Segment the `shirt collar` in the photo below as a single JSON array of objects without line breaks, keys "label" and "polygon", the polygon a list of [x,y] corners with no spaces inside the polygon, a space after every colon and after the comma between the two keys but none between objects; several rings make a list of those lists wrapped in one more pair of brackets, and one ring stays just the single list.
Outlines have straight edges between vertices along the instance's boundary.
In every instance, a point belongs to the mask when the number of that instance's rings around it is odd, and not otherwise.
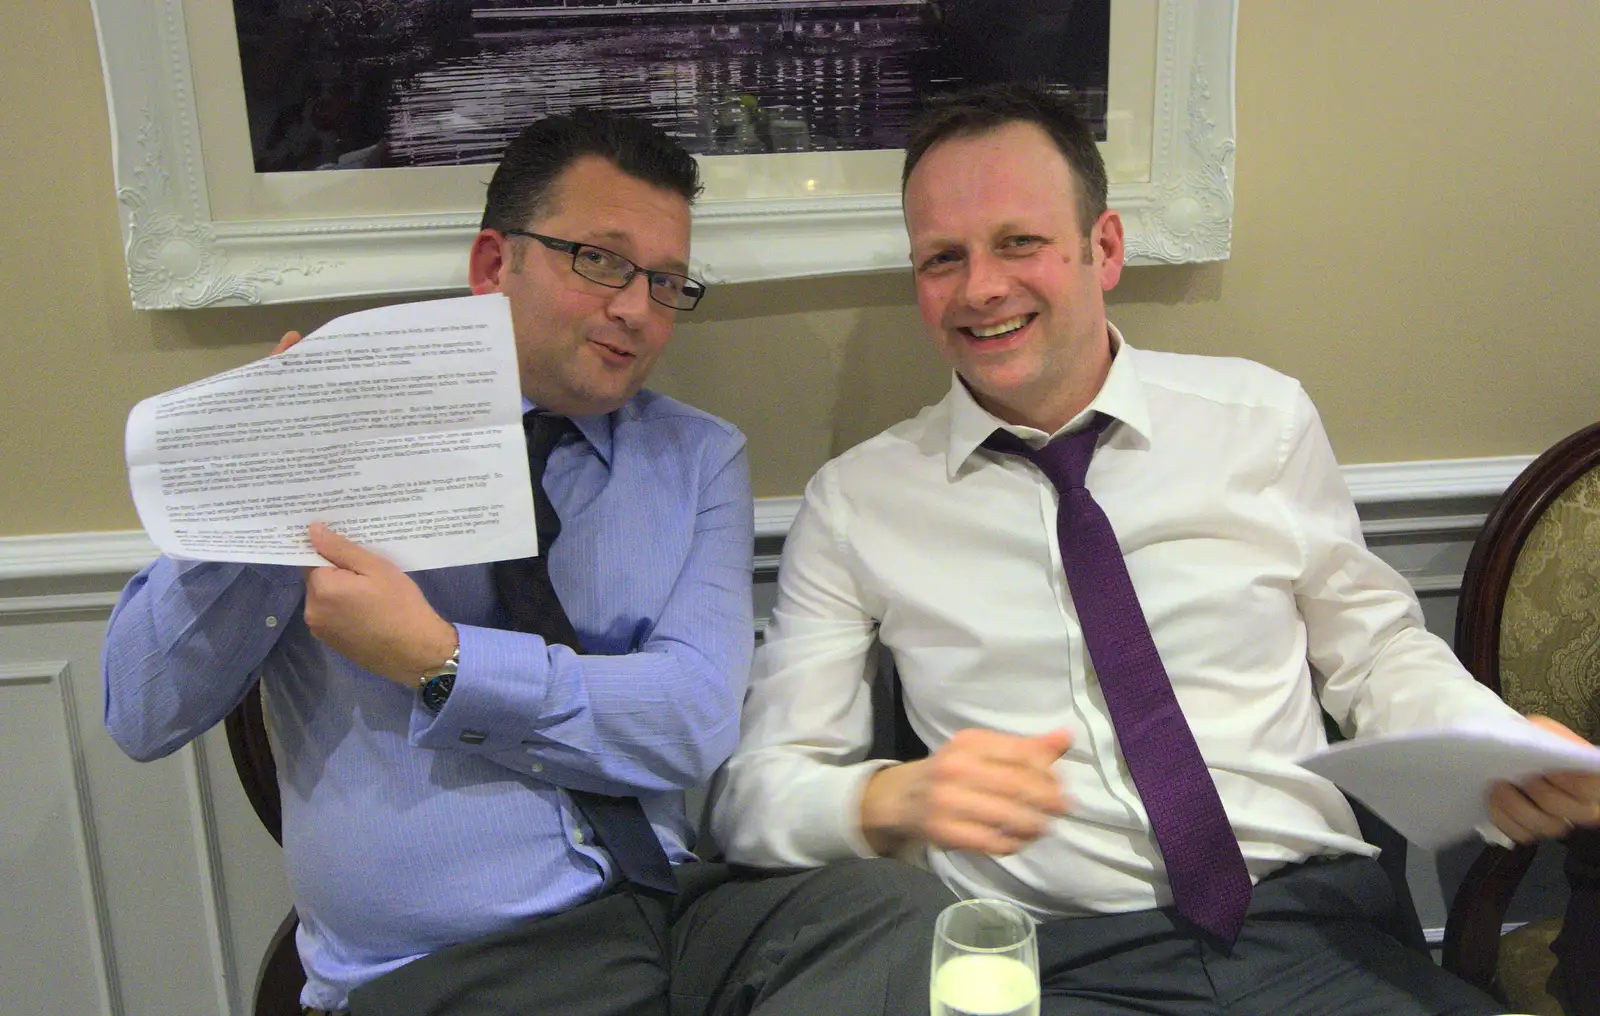
[{"label": "shirt collar", "polygon": [[[1116,327],[1108,322],[1107,327],[1113,351],[1113,360],[1104,383],[1088,407],[1063,426],[1056,434],[1073,432],[1086,426],[1093,413],[1102,413],[1120,422],[1135,434],[1140,444],[1148,446],[1151,434],[1148,406],[1133,356],[1123,353],[1133,351]],[[949,405],[949,429],[947,451],[947,477],[953,480],[970,457],[997,428],[1007,430],[1038,448],[1055,436],[1029,427],[1004,423],[977,403],[959,376],[953,373],[951,391],[946,400]]]},{"label": "shirt collar", "polygon": [[[611,463],[613,424],[613,416],[617,413],[627,413],[632,405],[631,401],[611,414],[602,414],[586,416],[573,416],[569,418],[577,430],[592,446],[602,461],[609,467]],[[525,396],[521,397],[523,415],[538,407]]]}]

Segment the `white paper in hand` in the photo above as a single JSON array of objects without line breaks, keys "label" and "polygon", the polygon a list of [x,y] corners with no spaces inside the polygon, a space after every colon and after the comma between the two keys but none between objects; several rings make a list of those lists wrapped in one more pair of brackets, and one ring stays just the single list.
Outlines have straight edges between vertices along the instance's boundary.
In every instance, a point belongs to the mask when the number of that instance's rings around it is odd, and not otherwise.
[{"label": "white paper in hand", "polygon": [[141,402],[130,414],[125,444],[131,485],[140,520],[158,547],[169,555],[194,559],[294,565],[325,565],[305,536],[309,522],[321,521],[408,571],[533,556],[537,546],[521,412],[520,385],[508,301],[494,294],[385,307],[339,317],[285,352]]},{"label": "white paper in hand", "polygon": [[1509,719],[1440,730],[1362,738],[1340,743],[1301,761],[1303,767],[1328,779],[1373,810],[1412,843],[1433,850],[1465,839],[1490,821],[1487,798],[1494,781],[1516,781],[1555,771],[1600,772],[1600,748],[1576,744],[1522,720]]}]

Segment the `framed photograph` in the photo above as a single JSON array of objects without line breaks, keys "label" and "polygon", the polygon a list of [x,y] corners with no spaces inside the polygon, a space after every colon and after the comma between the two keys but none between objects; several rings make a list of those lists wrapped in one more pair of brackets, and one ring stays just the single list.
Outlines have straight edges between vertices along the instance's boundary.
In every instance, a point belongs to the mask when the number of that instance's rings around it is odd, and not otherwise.
[{"label": "framed photograph", "polygon": [[[111,115],[115,177],[134,307],[168,309],[380,295],[426,295],[461,290],[494,154],[521,122],[577,102],[620,108],[651,118],[698,154],[707,187],[695,210],[693,271],[711,284],[903,269],[909,265],[900,209],[898,141],[919,94],[980,67],[1003,74],[1042,73],[1024,65],[1063,67],[1043,79],[1072,91],[1101,131],[1114,206],[1124,214],[1131,263],[1205,262],[1228,257],[1232,214],[1234,48],[1238,0],[561,0],[231,0],[93,0]],[[1037,10],[1019,31],[1030,47],[979,43],[962,17],[993,27],[996,11]],[[1051,16],[1060,49],[1040,44]]]}]

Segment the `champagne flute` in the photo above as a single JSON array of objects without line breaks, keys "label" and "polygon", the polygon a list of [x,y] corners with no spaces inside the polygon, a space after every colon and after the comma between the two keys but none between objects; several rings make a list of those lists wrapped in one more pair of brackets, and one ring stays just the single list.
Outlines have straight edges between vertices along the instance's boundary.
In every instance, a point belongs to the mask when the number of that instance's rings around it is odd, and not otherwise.
[{"label": "champagne flute", "polygon": [[1000,900],[976,899],[956,903],[943,910],[936,921],[931,963],[930,1008],[932,1016],[1038,1016],[1040,994],[1035,926],[1031,917],[1016,905]]}]

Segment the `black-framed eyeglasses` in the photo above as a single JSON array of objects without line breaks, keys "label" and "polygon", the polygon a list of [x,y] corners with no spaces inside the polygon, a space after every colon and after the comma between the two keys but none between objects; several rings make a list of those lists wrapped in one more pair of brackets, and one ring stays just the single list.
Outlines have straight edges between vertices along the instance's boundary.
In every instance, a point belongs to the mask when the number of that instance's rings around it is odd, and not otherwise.
[{"label": "black-framed eyeglasses", "polygon": [[572,270],[582,278],[615,289],[623,289],[639,274],[647,278],[649,298],[660,304],[678,310],[688,311],[693,309],[706,292],[706,285],[681,274],[643,268],[622,255],[594,245],[556,238],[518,229],[501,230],[504,236],[519,236],[536,240],[548,248],[572,255]]}]

